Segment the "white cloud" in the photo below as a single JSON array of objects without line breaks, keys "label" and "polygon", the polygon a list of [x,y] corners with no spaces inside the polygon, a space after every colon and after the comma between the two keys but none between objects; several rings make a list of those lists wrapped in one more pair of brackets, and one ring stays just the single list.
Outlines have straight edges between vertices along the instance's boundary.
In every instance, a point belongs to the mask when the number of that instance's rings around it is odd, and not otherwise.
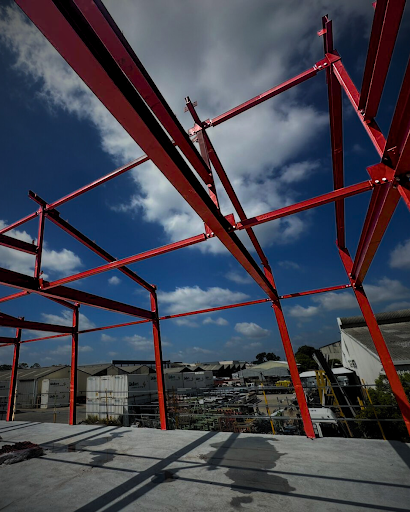
[{"label": "white cloud", "polygon": [[[68,344],[67,345],[63,345],[58,347],[55,349],[50,351],[49,353],[55,355],[66,355],[71,354],[71,346],[72,345]],[[81,353],[93,352],[93,348],[90,346],[86,345],[82,346],[80,343],[78,349]]]},{"label": "white cloud", "polygon": [[279,261],[278,264],[283,268],[293,270],[298,270],[301,268],[300,265],[295,262],[287,260],[283,260],[285,261]]},{"label": "white cloud", "polygon": [[214,319],[212,317],[208,317],[203,320],[203,324],[214,324],[220,326],[225,326],[229,325],[229,322],[225,319],[221,317]]},{"label": "white cloud", "polygon": [[[42,317],[45,322],[52,324],[68,326],[72,326],[72,311],[67,310],[63,310],[60,316],[53,314],[42,313]],[[81,312],[79,315],[79,330],[85,330],[93,328],[97,326],[83,314]]]},{"label": "white cloud", "polygon": [[241,292],[236,292],[218,287],[212,287],[204,290],[197,286],[176,288],[174,292],[167,292],[161,291],[157,294],[160,306],[160,312],[164,306],[167,313],[174,314],[199,310],[242,301],[250,297],[246,294]]},{"label": "white cloud", "polygon": [[191,352],[195,353],[208,354],[212,353],[212,351],[210,350],[195,346],[191,348],[190,351]]},{"label": "white cloud", "polygon": [[404,242],[397,245],[390,255],[389,263],[390,267],[394,268],[405,269],[410,269],[410,238]]},{"label": "white cloud", "polygon": [[387,301],[405,299],[410,297],[410,289],[403,285],[400,281],[384,277],[379,280],[377,285],[369,285],[365,284],[364,287],[370,301],[371,302],[383,302]]},{"label": "white cloud", "polygon": [[232,281],[238,284],[250,284],[254,282],[254,281],[251,276],[242,271],[243,272],[229,271],[225,276],[228,280]]},{"label": "white cloud", "polygon": [[116,341],[116,338],[113,337],[104,333],[101,336],[101,341],[104,342],[111,342]]},{"label": "white cloud", "polygon": [[251,343],[246,347],[245,348],[253,349],[257,348],[261,348],[262,347],[262,343],[260,342],[255,342]]},{"label": "white cloud", "polygon": [[150,340],[145,337],[135,334],[132,336],[127,336],[123,338],[126,342],[135,349],[138,350],[145,351],[149,351],[153,352],[153,340]]},{"label": "white cloud", "polygon": [[386,311],[393,311],[397,310],[410,309],[410,302],[408,301],[402,301],[400,302],[395,302],[390,304],[385,308],[383,309]]},{"label": "white cloud", "polygon": [[112,285],[117,285],[121,283],[121,281],[117,276],[113,276],[108,279],[108,283]]},{"label": "white cloud", "polygon": [[[242,0],[219,12],[216,18],[212,4],[184,3],[184,16],[180,16],[181,6],[171,2],[165,6],[149,2],[137,6],[131,2],[106,2],[110,11],[177,114],[183,114],[183,96],[188,92],[198,101],[201,115],[214,116],[311,66],[321,54],[320,43],[315,37],[318,21],[327,8],[323,0],[316,0],[306,4],[294,1],[282,2],[262,1],[256,10],[248,1]],[[328,122],[327,114],[305,104],[300,87],[286,92],[286,101],[274,100],[229,121],[229,127],[212,129],[213,142],[249,217],[293,203],[296,197],[293,186],[316,170],[317,162],[306,161],[303,153],[317,138]],[[40,89],[38,96],[50,110],[61,109],[81,119],[89,120],[100,135],[102,149],[113,157],[118,163],[133,159],[141,153],[137,146],[33,25],[15,8],[5,8],[0,23],[1,39],[15,54],[15,69],[37,83]],[[169,241],[203,232],[203,224],[151,162],[131,172],[135,185],[135,191],[128,204],[116,209],[141,210],[145,220],[161,224]],[[290,217],[260,227],[257,232],[263,244],[287,243],[299,238],[307,229],[303,217]],[[352,16],[362,16],[362,26],[368,26],[373,15],[367,5],[351,0],[331,5],[331,12],[337,17],[339,34],[350,26]],[[290,17],[293,29],[298,35],[298,45],[283,45]],[[225,249],[214,240],[197,246],[200,250],[219,252]],[[225,194],[220,194],[221,206],[225,214],[233,210]],[[166,53],[162,44],[151,38],[153,33],[160,33],[167,42]],[[187,129],[192,123],[187,115],[181,119]],[[200,45],[187,45],[186,41],[202,40]],[[189,91],[182,88],[181,84],[189,84]],[[193,20],[187,26],[185,19]]]},{"label": "white cloud", "polygon": [[264,338],[270,335],[270,331],[261,327],[257,324],[252,322],[248,323],[249,322],[244,322],[235,324],[235,330],[241,334],[249,338]]},{"label": "white cloud", "polygon": [[296,305],[288,309],[288,312],[289,316],[300,319],[309,319],[313,316],[317,314],[319,311],[319,307],[312,306],[304,307],[303,307],[299,305]]},{"label": "white cloud", "polygon": [[116,352],[110,352],[112,351],[108,352],[108,355],[112,357],[114,357],[119,354]]},{"label": "white cloud", "polygon": [[[82,266],[81,259],[71,251],[64,248],[60,251],[50,250],[45,242],[43,247],[42,264],[42,269],[46,272],[48,271],[57,273],[61,275],[66,275],[72,273]],[[28,275],[33,275],[35,262],[35,257],[31,255],[2,246],[0,246],[0,266],[18,272]],[[6,235],[30,243],[34,241],[36,237],[33,237],[24,230],[12,230],[6,233]],[[0,229],[6,227],[6,222],[0,219]],[[47,274],[45,272],[42,277],[47,278]]]},{"label": "white cloud", "polygon": [[195,328],[199,327],[199,324],[189,318],[180,318],[172,320],[178,325],[188,327]]},{"label": "white cloud", "polygon": [[[344,292],[328,292],[312,298],[313,301],[321,306],[324,310],[329,311],[337,310],[342,309],[351,309],[357,307],[357,302],[354,295],[353,291],[348,291]],[[316,308],[318,311],[319,307]]]}]

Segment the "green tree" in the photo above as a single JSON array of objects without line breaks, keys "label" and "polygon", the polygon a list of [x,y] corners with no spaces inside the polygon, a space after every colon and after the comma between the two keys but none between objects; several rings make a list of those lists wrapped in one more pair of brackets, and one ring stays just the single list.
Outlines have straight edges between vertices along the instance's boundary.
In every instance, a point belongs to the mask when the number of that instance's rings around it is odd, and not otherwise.
[{"label": "green tree", "polygon": [[28,367],[30,366],[26,363],[20,363],[18,367],[22,369],[30,368]]},{"label": "green tree", "polygon": [[295,355],[296,362],[299,364],[299,371],[300,373],[311,370],[314,370],[318,368],[317,364],[314,360],[312,356],[316,348],[306,345],[302,345],[297,351]]},{"label": "green tree", "polygon": [[266,361],[266,352],[262,352],[256,355],[256,359],[255,363],[260,364]]},{"label": "green tree", "polygon": [[3,364],[1,365],[0,366],[0,371],[3,370],[11,370],[12,368],[12,366],[11,365]]},{"label": "green tree", "polygon": [[266,360],[269,361],[279,361],[280,359],[280,357],[276,355],[272,352],[270,352],[266,354]]},{"label": "green tree", "polygon": [[[375,388],[368,388],[372,405],[366,397],[365,406],[356,416],[357,425],[366,438],[382,439],[382,435],[376,417],[380,419],[399,420],[397,421],[380,422],[386,438],[390,440],[399,440],[405,442],[410,441],[401,413],[387,379],[383,374],[375,381]],[[410,401],[410,373],[406,373],[399,376],[407,397]],[[376,421],[360,421],[360,419],[372,419]],[[374,406],[385,406],[383,407],[372,407]]]},{"label": "green tree", "polygon": [[40,368],[41,367],[39,363],[35,363],[30,367],[33,368]]}]

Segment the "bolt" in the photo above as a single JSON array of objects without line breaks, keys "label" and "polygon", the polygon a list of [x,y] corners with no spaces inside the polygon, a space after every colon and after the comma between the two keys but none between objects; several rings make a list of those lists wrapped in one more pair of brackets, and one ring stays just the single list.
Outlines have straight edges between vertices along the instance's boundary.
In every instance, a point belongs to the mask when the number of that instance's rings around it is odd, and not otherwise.
[{"label": "bolt", "polygon": [[383,182],[387,182],[388,181],[386,177],[383,177],[382,180]]},{"label": "bolt", "polygon": [[326,62],[322,65],[325,66],[327,65],[327,62]]},{"label": "bolt", "polygon": [[318,69],[321,69],[322,67],[322,65],[320,65],[319,64]]},{"label": "bolt", "polygon": [[379,180],[375,180],[375,184],[379,184],[381,182]]}]

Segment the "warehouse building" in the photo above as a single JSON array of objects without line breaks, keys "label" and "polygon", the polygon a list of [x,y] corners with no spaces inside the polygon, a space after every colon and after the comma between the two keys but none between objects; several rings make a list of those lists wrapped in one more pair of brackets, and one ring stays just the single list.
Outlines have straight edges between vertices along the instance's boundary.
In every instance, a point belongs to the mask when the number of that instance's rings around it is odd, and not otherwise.
[{"label": "warehouse building", "polygon": [[251,383],[256,384],[262,382],[266,382],[272,384],[284,378],[290,377],[289,367],[287,361],[267,361],[267,362],[247,368],[241,370],[233,375],[234,378],[239,378],[242,384]]},{"label": "warehouse building", "polygon": [[[353,317],[337,318],[341,335],[341,349],[343,366],[356,372],[357,376],[368,384],[373,384],[380,374],[385,374],[375,347],[363,317],[357,316]],[[396,369],[399,374],[410,371],[410,309],[380,313],[376,317]]]}]

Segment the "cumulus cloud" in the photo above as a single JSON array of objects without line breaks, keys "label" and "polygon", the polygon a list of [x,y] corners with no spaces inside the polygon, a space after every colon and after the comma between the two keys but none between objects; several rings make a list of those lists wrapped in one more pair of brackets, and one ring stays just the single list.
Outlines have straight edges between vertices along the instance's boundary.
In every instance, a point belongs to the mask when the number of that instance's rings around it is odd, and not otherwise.
[{"label": "cumulus cloud", "polygon": [[111,342],[116,341],[116,338],[113,337],[104,333],[101,336],[101,341],[106,342]]},{"label": "cumulus cloud", "polygon": [[108,283],[111,285],[117,285],[121,283],[121,281],[117,276],[113,276],[108,279]]},{"label": "cumulus cloud", "polygon": [[[129,344],[133,348],[137,350],[149,352],[154,352],[154,345],[153,340],[139,335],[135,334],[132,336],[127,336],[122,339]],[[172,346],[172,343],[168,342],[169,341],[161,340],[162,347],[167,347]]]},{"label": "cumulus cloud", "polygon": [[212,351],[207,349],[200,347],[195,346],[190,349],[190,352],[204,354],[208,354],[212,353]]},{"label": "cumulus cloud", "polygon": [[249,322],[243,322],[235,324],[235,330],[248,338],[263,338],[268,337],[271,331],[263,328],[257,324],[252,322],[248,323]]},{"label": "cumulus cloud", "polygon": [[[42,264],[42,269],[46,272],[54,272],[63,275],[67,275],[76,271],[82,264],[81,259],[73,252],[64,248],[59,251],[49,249],[46,242],[43,247]],[[33,275],[35,262],[35,256],[18,251],[0,245],[0,266],[21,273],[28,275]],[[16,230],[7,231],[8,236],[30,243],[35,242],[35,238],[24,230]],[[4,228],[7,224],[4,220],[0,220],[0,229]],[[46,278],[48,274],[44,273],[42,277]]]},{"label": "cumulus cloud", "polygon": [[[67,310],[63,310],[61,315],[42,313],[42,317],[45,322],[52,324],[68,326],[72,326],[72,311]],[[84,314],[80,313],[79,316],[79,330],[85,330],[93,328],[97,326]]]},{"label": "cumulus cloud", "polygon": [[299,305],[296,305],[288,309],[288,312],[289,316],[300,319],[310,319],[311,317],[316,315],[319,311],[319,307],[313,306],[303,307]]},{"label": "cumulus cloud", "polygon": [[[219,11],[215,18],[212,3],[183,2],[183,17],[180,4],[168,2],[164,16],[164,5],[149,1],[138,6],[131,2],[106,1],[107,7],[178,115],[183,112],[183,97],[190,91],[199,103],[200,114],[212,117],[294,75],[308,67],[321,55],[320,44],[313,36],[327,7],[325,0],[315,0],[306,5],[295,0],[286,2],[266,0],[259,3],[256,10],[247,0],[243,0]],[[302,94],[294,89],[286,93],[286,102],[272,100],[262,108],[257,108],[229,121],[229,128],[215,128],[212,132],[213,142],[249,217],[289,204],[295,200],[294,186],[316,171],[318,163],[307,160],[302,156],[328,123],[327,114],[305,104]],[[1,39],[15,55],[14,68],[36,82],[39,89],[38,96],[50,110],[61,109],[78,118],[90,121],[100,135],[102,147],[118,164],[133,159],[141,153],[138,147],[39,32],[16,7],[3,8],[0,24]],[[129,209],[141,212],[146,220],[160,224],[169,241],[203,232],[203,223],[150,161],[131,172],[136,190],[126,205],[118,205],[117,211]],[[298,216],[279,220],[273,224],[261,226],[257,233],[264,244],[287,243],[299,238],[306,230],[304,219]],[[337,18],[339,32],[350,26],[352,16],[361,16],[362,27],[369,26],[373,12],[365,3],[348,0],[330,8]],[[298,34],[298,46],[282,44],[291,17],[293,30]],[[195,246],[204,251],[219,252],[225,248],[213,241]],[[220,194],[222,210],[226,213],[232,212],[232,206],[224,194]],[[193,124],[187,115],[180,118],[186,128]],[[167,49],[154,38],[152,34],[161,34],[161,41],[167,41]],[[187,45],[186,41],[201,41],[200,45]],[[181,84],[189,84],[189,91],[181,88]]]},{"label": "cumulus cloud", "polygon": [[212,317],[208,317],[203,320],[203,324],[214,324],[220,326],[225,326],[229,325],[229,322],[225,319],[221,317],[214,319]]},{"label": "cumulus cloud", "polygon": [[205,290],[197,286],[176,288],[175,291],[169,292],[159,291],[158,298],[160,304],[160,308],[164,307],[167,313],[174,314],[199,310],[242,301],[250,297],[246,294],[241,292],[236,292],[218,287],[210,287]]},{"label": "cumulus cloud", "polygon": [[[52,350],[48,353],[55,355],[66,355],[71,354],[71,345],[67,344],[68,345],[62,345],[53,350]],[[94,351],[92,347],[87,345],[82,346],[80,343],[78,349],[80,353],[85,353]]]},{"label": "cumulus cloud", "polygon": [[278,263],[281,267],[285,269],[296,270],[300,270],[300,265],[295,262],[288,260],[282,260],[284,261],[279,261]]},{"label": "cumulus cloud", "polygon": [[404,242],[397,245],[391,253],[390,256],[389,263],[390,267],[394,268],[405,269],[410,269],[410,238]]},{"label": "cumulus cloud", "polygon": [[229,271],[225,276],[227,279],[238,284],[250,284],[254,282],[254,281],[251,276],[250,276],[244,272]]}]

